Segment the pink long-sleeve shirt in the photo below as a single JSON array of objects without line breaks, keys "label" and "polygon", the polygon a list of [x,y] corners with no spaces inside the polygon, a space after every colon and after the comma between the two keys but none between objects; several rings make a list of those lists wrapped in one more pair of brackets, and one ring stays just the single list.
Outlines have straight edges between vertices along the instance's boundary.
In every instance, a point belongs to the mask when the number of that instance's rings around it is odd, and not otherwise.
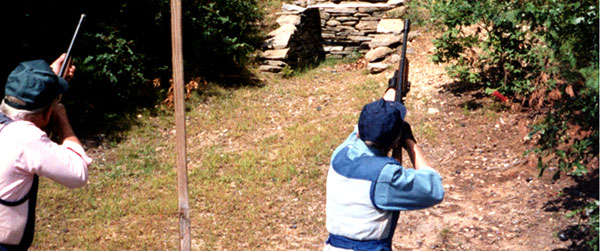
[{"label": "pink long-sleeve shirt", "polygon": [[[74,142],[67,141],[60,145],[52,142],[46,134],[31,122],[25,121],[15,121],[6,125],[0,125],[0,199],[7,201],[16,201],[24,197],[29,191],[33,182],[34,175],[46,177],[70,188],[82,187],[87,184],[88,168],[92,161],[86,154],[82,146]],[[22,238],[25,224],[27,220],[28,202],[11,208],[0,204],[0,243],[9,244],[18,244]]]}]

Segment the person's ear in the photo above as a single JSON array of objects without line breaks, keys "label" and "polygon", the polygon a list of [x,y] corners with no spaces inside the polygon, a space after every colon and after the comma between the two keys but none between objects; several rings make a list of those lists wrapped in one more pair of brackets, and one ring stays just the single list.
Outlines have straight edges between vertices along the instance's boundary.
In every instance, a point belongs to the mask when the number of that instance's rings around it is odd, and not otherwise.
[{"label": "person's ear", "polygon": [[43,121],[43,126],[44,126],[48,125],[51,119],[52,115],[55,105],[53,104],[48,107],[48,108],[43,114],[43,118],[42,123]]}]

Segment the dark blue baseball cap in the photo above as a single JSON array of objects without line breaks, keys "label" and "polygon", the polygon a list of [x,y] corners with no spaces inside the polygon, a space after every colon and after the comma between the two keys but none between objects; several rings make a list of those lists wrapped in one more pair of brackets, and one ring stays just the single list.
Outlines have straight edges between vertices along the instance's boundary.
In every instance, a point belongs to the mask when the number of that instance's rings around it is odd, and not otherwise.
[{"label": "dark blue baseball cap", "polygon": [[359,136],[364,141],[370,141],[382,148],[387,148],[391,147],[393,143],[400,135],[402,128],[402,124],[407,111],[404,105],[399,102],[385,101],[384,99],[380,99],[364,106],[361,112],[358,123]]},{"label": "dark blue baseball cap", "polygon": [[9,75],[5,87],[5,97],[11,96],[15,98],[5,98],[5,103],[17,109],[30,110],[35,110],[47,106],[56,98],[67,90],[68,86],[68,82],[55,74],[47,63],[43,60],[21,62]]}]

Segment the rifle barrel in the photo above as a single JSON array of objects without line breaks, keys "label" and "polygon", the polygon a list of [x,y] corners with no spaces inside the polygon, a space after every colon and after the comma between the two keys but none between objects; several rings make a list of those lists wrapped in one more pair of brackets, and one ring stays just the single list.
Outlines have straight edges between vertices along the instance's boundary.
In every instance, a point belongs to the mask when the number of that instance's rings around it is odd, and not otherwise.
[{"label": "rifle barrel", "polygon": [[402,86],[407,83],[403,83],[406,65],[406,53],[407,47],[408,35],[410,28],[410,21],[409,19],[405,19],[404,23],[403,34],[403,40],[400,65],[399,74],[397,74],[397,82],[395,102],[396,101],[403,103],[402,98],[403,95],[406,95],[403,93]]},{"label": "rifle barrel", "polygon": [[68,64],[69,59],[71,52],[72,49],[77,36],[80,28],[86,16],[85,14],[82,14],[79,21],[71,41],[68,48],[65,59],[64,60],[62,64],[58,75],[61,77],[64,77],[65,71]]},{"label": "rifle barrel", "polygon": [[[395,101],[403,103],[403,96],[407,94],[404,91],[404,85],[407,85],[409,83],[404,83],[404,80],[408,78],[404,75],[407,74],[406,69],[407,65],[406,56],[407,45],[408,35],[410,28],[410,20],[406,18],[404,22],[403,35],[403,40],[401,56],[400,67],[399,71],[397,71],[395,75],[396,79],[396,92]],[[393,148],[392,157],[396,159],[402,164],[402,146],[397,146]]]}]

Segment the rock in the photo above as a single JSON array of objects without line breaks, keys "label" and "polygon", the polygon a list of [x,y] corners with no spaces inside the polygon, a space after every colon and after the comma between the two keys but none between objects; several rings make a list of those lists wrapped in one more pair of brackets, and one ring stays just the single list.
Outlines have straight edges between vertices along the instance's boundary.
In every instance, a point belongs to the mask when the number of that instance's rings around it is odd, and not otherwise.
[{"label": "rock", "polygon": [[403,20],[399,19],[381,19],[378,24],[377,27],[377,32],[380,33],[386,33],[401,34],[403,30],[404,24]]},{"label": "rock", "polygon": [[279,27],[279,28],[269,33],[268,36],[273,37],[278,36],[284,34],[288,34],[290,35],[296,32],[297,30],[296,26],[291,24],[286,24]]},{"label": "rock", "polygon": [[330,20],[326,22],[328,23],[324,23],[328,26],[337,26],[343,23],[340,22],[340,21],[333,19]]},{"label": "rock", "polygon": [[268,65],[260,65],[259,68],[260,71],[267,72],[271,72],[275,73],[280,72],[283,68],[278,66]]},{"label": "rock", "polygon": [[564,234],[566,233],[562,232],[558,234],[558,236],[561,242],[562,240],[563,242],[569,240],[568,236]]},{"label": "rock", "polygon": [[365,60],[367,60],[367,62],[373,62],[380,59],[384,58],[392,52],[392,49],[391,49],[387,47],[378,47],[368,52],[365,56]]},{"label": "rock", "polygon": [[372,15],[372,16],[378,19],[378,20],[382,18],[385,13],[383,12],[385,11],[377,11],[370,14]]},{"label": "rock", "polygon": [[341,22],[352,21],[357,21],[360,19],[356,17],[340,16],[340,17],[336,17],[335,20],[337,20]]},{"label": "rock", "polygon": [[288,64],[282,61],[278,60],[264,60],[266,61],[262,61],[267,65],[273,66],[284,67],[288,65]]},{"label": "rock", "polygon": [[391,65],[381,62],[376,62],[374,63],[368,63],[367,66],[369,73],[374,74],[376,74],[384,71]]},{"label": "rock", "polygon": [[339,7],[335,8],[325,8],[324,11],[330,13],[345,14],[349,14],[351,15],[357,12],[356,8],[348,8]]},{"label": "rock", "polygon": [[294,3],[293,4],[300,6],[305,6],[307,5],[306,0],[296,0],[292,2]]},{"label": "rock", "polygon": [[360,48],[361,47],[353,46],[348,46],[343,49],[343,50],[351,53],[358,52]]},{"label": "rock", "polygon": [[376,11],[380,11],[381,10],[380,8],[370,7],[362,7],[358,8],[358,10],[360,13],[371,13]]},{"label": "rock", "polygon": [[369,16],[370,17],[365,17],[361,18],[361,20],[366,21],[373,21],[380,22],[378,21],[382,18],[380,18]]},{"label": "rock", "polygon": [[286,24],[291,24],[295,26],[297,26],[301,21],[301,17],[297,15],[283,15],[278,18],[277,18],[276,22],[281,26],[285,25]]},{"label": "rock", "polygon": [[287,4],[283,4],[282,8],[284,11],[293,12],[302,12],[306,10],[307,9],[296,5]]},{"label": "rock", "polygon": [[359,31],[352,26],[339,25],[341,26],[337,26],[339,27],[341,31],[356,32],[357,32]]},{"label": "rock", "polygon": [[263,52],[260,57],[265,59],[280,60],[286,59],[289,51],[289,48],[285,48],[287,49],[280,49],[268,50]]},{"label": "rock", "polygon": [[269,49],[283,49],[287,47],[288,47],[289,42],[292,35],[292,33],[287,33],[289,34],[282,34],[266,40],[263,46]]},{"label": "rock", "polygon": [[428,114],[434,114],[439,113],[439,110],[435,108],[428,108]]},{"label": "rock", "polygon": [[389,62],[393,64],[399,63],[401,60],[401,56],[398,54],[395,53],[393,54],[389,57]]},{"label": "rock", "polygon": [[387,18],[399,18],[405,15],[407,11],[408,7],[409,6],[399,6],[401,7],[394,8],[385,12],[384,17]]},{"label": "rock", "polygon": [[336,37],[335,34],[336,33],[325,32],[324,31],[321,35],[323,39],[331,39]]},{"label": "rock", "polygon": [[383,47],[381,46],[389,47],[392,45],[396,44],[401,43],[402,39],[402,36],[395,35],[391,34],[387,34],[383,35],[375,35],[374,37],[369,44],[369,47],[372,48]]},{"label": "rock", "polygon": [[358,42],[371,41],[371,38],[370,37],[360,36],[353,36],[351,35],[347,37],[349,38],[347,39]]},{"label": "rock", "polygon": [[325,46],[323,47],[326,52],[341,51],[344,49],[344,46]]},{"label": "rock", "polygon": [[387,4],[391,6],[399,6],[404,4],[405,0],[390,0],[386,2],[388,3]]},{"label": "rock", "polygon": [[369,14],[358,12],[359,13],[355,13],[354,16],[356,17],[367,18],[372,16]]},{"label": "rock", "polygon": [[375,20],[365,20],[361,19],[359,22],[355,27],[360,30],[376,30],[378,22]]}]

